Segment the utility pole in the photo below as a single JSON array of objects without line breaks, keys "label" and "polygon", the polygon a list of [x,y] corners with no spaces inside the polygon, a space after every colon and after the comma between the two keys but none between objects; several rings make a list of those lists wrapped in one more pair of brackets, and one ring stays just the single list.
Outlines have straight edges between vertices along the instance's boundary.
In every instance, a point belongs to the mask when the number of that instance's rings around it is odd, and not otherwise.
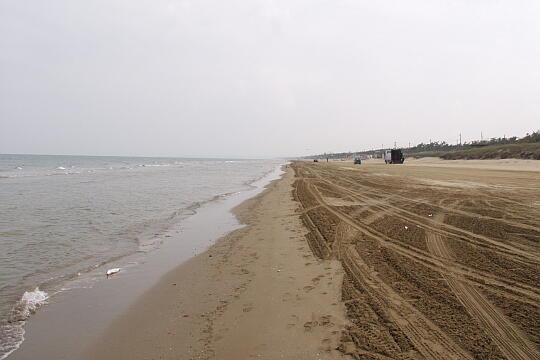
[{"label": "utility pole", "polygon": [[396,149],[396,141],[394,141],[394,149]]},{"label": "utility pole", "polygon": [[481,130],[481,142],[483,142],[483,134]]},{"label": "utility pole", "polygon": [[462,136],[460,132],[459,137],[459,145],[462,146]]}]

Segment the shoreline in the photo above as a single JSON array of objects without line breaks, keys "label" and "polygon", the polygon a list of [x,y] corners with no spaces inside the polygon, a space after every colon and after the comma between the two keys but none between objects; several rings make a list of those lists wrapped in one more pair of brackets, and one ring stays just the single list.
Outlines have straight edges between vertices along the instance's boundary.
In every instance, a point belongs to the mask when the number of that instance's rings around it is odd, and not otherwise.
[{"label": "shoreline", "polygon": [[220,239],[205,252],[194,257],[168,273],[110,326],[99,340],[87,349],[82,359],[154,358],[173,359],[230,359],[247,358],[334,359],[342,356],[336,349],[342,329],[346,323],[344,306],[340,301],[343,271],[339,262],[316,260],[304,238],[307,231],[299,218],[298,205],[292,197],[292,184],[294,175],[289,165],[281,179],[272,181],[263,192],[235,207],[232,211],[243,226]]},{"label": "shoreline", "polygon": [[[492,293],[514,276],[502,273],[486,277],[480,273],[463,285],[468,291],[450,285],[464,281],[462,272],[440,260],[435,235],[440,228],[464,232],[468,223],[445,224],[445,217],[455,213],[464,219],[479,217],[472,205],[461,207],[438,202],[440,197],[461,195],[480,201],[490,196],[497,201],[505,201],[506,197],[531,201],[524,216],[518,200],[509,202],[507,211],[517,213],[523,220],[501,220],[490,213],[489,237],[465,231],[468,241],[494,244],[481,266],[496,266],[498,248],[510,246],[491,236],[501,233],[495,230],[511,221],[513,226],[529,230],[536,220],[529,218],[540,202],[529,179],[537,178],[537,173],[526,168],[515,178],[516,172],[500,163],[498,169],[483,167],[476,169],[424,165],[392,166],[371,162],[358,166],[337,162],[324,163],[296,162],[281,167],[285,172],[273,181],[267,180],[254,195],[247,196],[225,209],[235,223],[235,229],[210,240],[213,246],[182,263],[172,254],[175,265],[147,285],[140,285],[135,278],[133,283],[146,288],[129,305],[112,314],[107,326],[82,339],[85,346],[73,357],[72,342],[49,344],[57,354],[40,356],[44,359],[240,359],[248,358],[285,359],[339,359],[379,353],[384,348],[392,359],[404,356],[431,356],[434,350],[441,359],[457,353],[462,358],[522,352],[533,359],[535,336],[527,319],[537,317],[528,302],[512,304],[514,291],[526,297],[531,294],[519,287],[511,287],[509,296],[499,293],[496,298]],[[536,258],[537,249],[517,235],[510,257]],[[192,230],[210,231],[219,226],[211,211],[200,212]],[[479,317],[481,306],[467,303],[470,289],[491,309],[494,322]],[[380,197],[381,187],[390,193],[400,186],[399,203]],[[35,358],[36,351],[13,356],[15,360]],[[68,319],[80,328],[85,317]],[[104,283],[112,286],[122,275]],[[393,273],[392,266],[399,266],[402,271]],[[432,294],[445,293],[444,300]],[[459,333],[472,334],[464,340]],[[432,347],[432,333],[438,338]],[[530,282],[527,274],[521,282]],[[88,309],[91,317],[97,309]],[[499,322],[504,330],[492,325]],[[526,300],[534,305],[535,297]],[[423,299],[419,307],[416,299]]]},{"label": "shoreline", "polygon": [[53,294],[53,298],[26,321],[24,340],[17,350],[8,355],[8,359],[32,359],[38,356],[43,359],[68,359],[79,358],[84,348],[98,339],[108,326],[134,303],[167,272],[207,249],[221,237],[242,226],[231,211],[237,205],[263,191],[266,185],[281,174],[282,164],[246,184],[250,187],[243,191],[232,193],[201,203],[194,212],[173,226],[160,233],[163,242],[158,248],[146,253],[138,253],[123,258],[121,263],[113,264],[123,268],[121,272],[106,280],[102,279],[104,271],[101,267],[89,273],[86,279],[78,278],[72,283],[64,285],[63,290]]}]

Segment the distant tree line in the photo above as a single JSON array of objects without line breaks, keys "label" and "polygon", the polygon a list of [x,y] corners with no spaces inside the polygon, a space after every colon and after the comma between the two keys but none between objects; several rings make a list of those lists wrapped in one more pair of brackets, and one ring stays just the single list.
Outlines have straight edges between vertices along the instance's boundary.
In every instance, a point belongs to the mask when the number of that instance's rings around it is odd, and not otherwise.
[{"label": "distant tree line", "polygon": [[523,143],[535,143],[540,142],[540,130],[527,133],[525,137],[520,138],[515,136],[511,137],[500,137],[496,138],[494,137],[488,140],[477,140],[460,144],[450,144],[444,141],[440,142],[436,141],[427,144],[421,143],[413,147],[404,149],[404,153],[409,153],[432,152],[441,151],[445,152],[466,149],[477,146],[501,145]]},{"label": "distant tree line", "polygon": [[445,141],[436,141],[434,142],[417,144],[416,146],[403,149],[403,153],[415,153],[424,152],[445,151],[450,151],[467,148],[471,146],[467,143],[461,144],[450,144]]},{"label": "distant tree line", "polygon": [[[421,143],[411,147],[402,149],[405,154],[411,154],[427,152],[445,152],[468,149],[474,147],[481,146],[510,144],[529,143],[540,143],[540,130],[525,134],[527,135],[520,138],[515,136],[511,137],[504,137],[492,138],[488,140],[477,140],[460,144],[450,144],[445,141],[438,141],[427,143]],[[354,152],[328,153],[308,156],[305,158],[320,158],[337,159],[350,158],[357,155],[369,155],[376,156],[381,154],[385,149],[373,149],[373,150]]]}]

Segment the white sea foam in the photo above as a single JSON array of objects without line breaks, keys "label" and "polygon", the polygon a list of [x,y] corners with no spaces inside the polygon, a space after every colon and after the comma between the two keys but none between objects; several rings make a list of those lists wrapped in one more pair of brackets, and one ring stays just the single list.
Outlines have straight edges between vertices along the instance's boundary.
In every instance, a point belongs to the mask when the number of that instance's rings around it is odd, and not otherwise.
[{"label": "white sea foam", "polygon": [[45,292],[36,287],[33,291],[26,291],[21,298],[13,308],[7,322],[1,325],[0,329],[0,333],[2,340],[0,343],[0,360],[7,358],[11,353],[19,348],[21,343],[24,341],[24,326],[25,320],[39,308],[47,302],[49,295]]},{"label": "white sea foam", "polygon": [[18,302],[13,309],[10,318],[10,322],[19,321],[23,321],[27,319],[31,314],[35,313],[38,308],[45,304],[49,297],[49,295],[45,292],[36,287],[34,291],[26,291]]},{"label": "white sea foam", "polygon": [[138,166],[147,167],[168,167],[172,165],[170,164],[143,164]]},{"label": "white sea foam", "polygon": [[61,166],[59,166],[55,169],[58,170],[66,170],[66,168]]},{"label": "white sea foam", "polygon": [[24,322],[18,322],[11,324],[3,324],[0,328],[0,333],[2,340],[0,343],[0,360],[4,360],[12,353],[19,348],[21,344],[24,340]]}]

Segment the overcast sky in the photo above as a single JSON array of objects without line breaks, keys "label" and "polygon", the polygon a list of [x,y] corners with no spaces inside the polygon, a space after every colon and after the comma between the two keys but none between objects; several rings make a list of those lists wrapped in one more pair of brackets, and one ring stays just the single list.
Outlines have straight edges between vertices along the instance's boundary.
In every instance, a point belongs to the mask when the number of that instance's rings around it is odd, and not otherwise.
[{"label": "overcast sky", "polygon": [[196,0],[190,1],[142,0],[0,0],[0,153],[175,156],[270,157],[367,149],[376,147],[442,140],[454,143],[461,131],[464,141],[484,137],[520,135],[540,128],[540,1],[498,0],[395,0]]}]

